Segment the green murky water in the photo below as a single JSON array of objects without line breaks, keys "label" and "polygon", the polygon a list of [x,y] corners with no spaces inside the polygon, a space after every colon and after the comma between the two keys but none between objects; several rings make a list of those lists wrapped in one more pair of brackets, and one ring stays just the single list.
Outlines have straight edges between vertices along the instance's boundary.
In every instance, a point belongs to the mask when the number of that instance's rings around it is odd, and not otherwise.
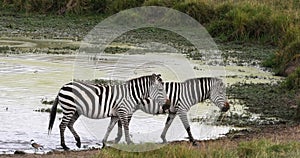
[{"label": "green murky water", "polygon": [[[155,52],[139,54],[127,52],[126,54],[98,54],[94,59],[77,56],[75,48],[81,46],[79,42],[67,40],[49,40],[45,39],[37,40],[20,38],[14,39],[0,38],[0,46],[12,48],[21,48],[20,50],[24,52],[28,51],[31,53],[13,54],[3,52],[0,56],[0,111],[1,115],[0,124],[5,125],[0,130],[0,153],[9,153],[15,150],[24,150],[28,152],[32,152],[29,142],[33,138],[45,146],[48,151],[56,148],[59,143],[58,119],[57,119],[51,136],[47,137],[48,113],[42,113],[34,112],[34,110],[46,107],[39,102],[43,99],[53,99],[62,85],[73,79],[93,79],[98,78],[124,80],[147,74],[156,73],[161,73],[164,81],[182,81],[186,79],[198,76],[217,76],[223,78],[226,83],[231,84],[237,82],[256,82],[254,83],[279,81],[281,79],[273,76],[270,72],[264,71],[259,66],[241,66],[231,65],[223,66],[203,65],[202,62],[189,60],[183,55],[178,53],[162,52]],[[220,114],[217,108],[206,102],[194,106],[190,111],[189,116],[193,133],[196,139],[214,139],[222,136],[235,127],[223,126],[216,126],[214,123]],[[160,142],[160,136],[166,117],[165,115],[157,116],[148,115],[138,111],[134,116],[130,127],[134,142]],[[81,117],[75,127],[79,132],[82,137],[83,143],[91,146],[102,139],[107,127],[109,121],[107,119],[99,120],[92,120]],[[181,140],[186,137],[186,133],[178,117],[169,130],[167,136],[168,141],[177,140]],[[244,107],[235,103],[228,114],[239,113],[244,113]],[[70,52],[67,54],[46,54],[44,50],[61,51]],[[74,141],[71,134],[67,133],[67,142],[74,145]],[[112,131],[110,139],[114,139],[116,131]],[[121,45],[117,47],[126,47],[134,50],[135,47]],[[202,121],[191,121],[197,119]]]}]

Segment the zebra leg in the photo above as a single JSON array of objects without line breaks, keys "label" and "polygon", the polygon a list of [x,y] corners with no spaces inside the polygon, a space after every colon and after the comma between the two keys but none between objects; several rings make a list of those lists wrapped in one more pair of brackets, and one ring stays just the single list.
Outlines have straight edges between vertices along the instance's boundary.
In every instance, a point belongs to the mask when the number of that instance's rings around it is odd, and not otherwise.
[{"label": "zebra leg", "polygon": [[166,134],[175,117],[177,115],[175,113],[171,113],[167,116],[169,117],[167,118],[165,126],[161,135],[161,139],[163,140],[163,143],[167,143],[167,141],[165,137],[166,137]]},{"label": "zebra leg", "polygon": [[119,119],[118,124],[118,130],[117,137],[115,139],[115,143],[117,143],[121,140],[122,134],[122,123]]},{"label": "zebra leg", "polygon": [[129,123],[131,119],[132,115],[128,114],[126,116],[122,115],[120,116],[121,122],[124,128],[125,135],[125,139],[127,143],[128,144],[133,144],[133,143],[130,138],[129,131]]},{"label": "zebra leg", "polygon": [[[133,115],[131,115],[127,117],[127,123],[129,123],[124,125],[125,139],[128,145],[129,144],[133,144],[132,140],[130,139],[129,128],[129,124],[131,120],[132,116]],[[127,126],[127,131],[126,129]]]},{"label": "zebra leg", "polygon": [[193,146],[198,146],[197,142],[195,141],[193,137],[191,132],[189,123],[187,117],[187,112],[185,111],[178,111],[178,114],[183,124],[185,129],[186,129],[187,132],[189,137],[189,141],[192,142]]},{"label": "zebra leg", "polygon": [[76,142],[76,146],[79,148],[81,147],[81,143],[79,135],[77,134],[73,127],[74,124],[79,117],[79,115],[77,111],[76,111],[72,118],[68,124],[67,126],[73,135],[77,143]]},{"label": "zebra leg", "polygon": [[108,127],[105,135],[102,141],[103,147],[102,147],[103,149],[106,145],[106,144],[108,137],[116,123],[118,122],[119,118],[114,116],[115,117],[111,117],[110,123]]},{"label": "zebra leg", "polygon": [[68,124],[70,120],[70,117],[67,117],[65,114],[62,119],[62,121],[59,126],[60,130],[61,142],[61,146],[62,146],[64,150],[69,150],[69,148],[65,145],[64,132],[66,128],[66,127]]}]

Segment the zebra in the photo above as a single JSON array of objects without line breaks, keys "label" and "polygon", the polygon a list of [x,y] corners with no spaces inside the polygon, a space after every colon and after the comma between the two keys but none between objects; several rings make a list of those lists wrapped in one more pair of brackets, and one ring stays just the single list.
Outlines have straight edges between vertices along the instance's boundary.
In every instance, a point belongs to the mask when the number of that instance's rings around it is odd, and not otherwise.
[{"label": "zebra", "polygon": [[[163,114],[167,112],[167,110],[170,106],[170,102],[167,97],[166,93],[162,84],[156,87],[159,90],[150,90],[151,95],[150,93],[149,95],[150,97],[143,99],[140,103],[132,112],[132,114],[137,110],[141,109],[141,110],[151,114],[157,115],[158,114]],[[122,134],[122,123],[119,117],[111,117],[111,119],[108,127],[102,142],[104,146],[107,140],[110,133],[117,122],[118,122],[118,134],[120,135],[119,137],[121,140]],[[130,121],[132,116],[128,117],[128,125]],[[119,142],[119,140],[115,140],[115,142]],[[160,78],[161,84],[162,82],[162,80]],[[150,99],[153,98],[155,99]]]},{"label": "zebra", "polygon": [[[183,82],[164,82],[164,89],[165,89],[170,102],[170,103],[162,106],[164,112],[160,113],[154,113],[157,114],[163,114],[167,111],[168,115],[165,126],[161,135],[161,139],[163,140],[163,144],[167,142],[165,136],[176,115],[179,115],[180,119],[184,126],[189,136],[189,141],[195,146],[199,145],[194,139],[192,135],[189,123],[187,116],[187,113],[192,106],[205,100],[210,99],[215,105],[219,107],[222,112],[225,112],[229,110],[229,104],[226,98],[226,90],[225,85],[220,78],[206,77],[202,78],[195,78],[189,79]],[[145,105],[138,105],[141,106],[148,106],[148,108],[138,107],[143,111],[150,114],[155,114],[150,110],[146,109],[154,109],[159,107],[151,107],[154,106],[159,106],[156,104],[150,104]],[[115,142],[118,143],[122,136],[122,128],[120,120],[118,123],[118,131],[116,139],[115,137]]]},{"label": "zebra", "polygon": [[[163,103],[163,99],[167,99],[162,83],[161,75],[151,74],[153,75],[144,76],[127,81],[123,84],[115,85],[105,85],[107,86],[90,84],[74,81],[73,81],[62,86],[53,104],[50,115],[50,119],[48,129],[48,134],[52,130],[55,119],[58,104],[62,105],[63,117],[59,126],[60,130],[61,145],[65,151],[70,149],[65,145],[64,134],[65,128],[68,127],[76,141],[76,146],[80,148],[81,144],[80,138],[73,127],[74,124],[81,114],[82,115],[94,119],[99,119],[109,117],[121,119],[121,123],[124,127],[126,140],[127,144],[132,143],[129,136],[129,127],[128,127],[131,116],[137,105],[144,99],[154,97],[156,102]],[[103,139],[103,148],[107,139]],[[161,95],[163,94],[166,96],[150,96],[153,95]]]}]

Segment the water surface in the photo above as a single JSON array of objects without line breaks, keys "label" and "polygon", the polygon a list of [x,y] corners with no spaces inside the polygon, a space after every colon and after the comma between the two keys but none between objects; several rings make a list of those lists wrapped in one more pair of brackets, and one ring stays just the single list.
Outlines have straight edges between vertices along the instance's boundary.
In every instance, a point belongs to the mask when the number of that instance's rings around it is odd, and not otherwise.
[{"label": "water surface", "polygon": [[[205,76],[208,71],[205,66],[201,67],[199,63],[188,60],[182,55],[178,54],[150,53],[152,54],[114,55],[101,55],[95,60],[91,64],[91,60],[87,61],[90,65],[79,65],[83,62],[76,60],[75,54],[65,55],[33,54],[1,55],[0,60],[0,122],[1,126],[0,131],[0,154],[12,153],[17,150],[21,150],[32,154],[34,151],[30,144],[31,139],[45,146],[45,152],[60,148],[59,126],[61,114],[58,114],[51,135],[47,132],[49,117],[49,113],[34,112],[34,110],[51,107],[41,104],[41,99],[51,100],[55,98],[60,87],[74,78],[86,79],[103,78],[124,80],[150,73],[161,73],[165,81],[181,81],[196,76]],[[221,137],[234,127],[222,126],[216,126],[212,124],[220,114],[217,108],[207,103],[203,103],[193,107],[189,114],[189,119],[198,118],[202,118],[202,122],[191,122],[191,127],[194,137],[199,140],[214,139]],[[130,125],[130,132],[134,143],[154,142],[161,143],[160,137],[167,115],[154,116],[138,111],[134,115]],[[88,147],[92,147],[101,142],[108,125],[110,119],[94,120],[88,119],[81,116],[75,125],[75,128],[81,137],[83,146]],[[226,78],[224,74],[222,75],[228,84],[245,80],[245,76],[253,74],[260,77],[251,81],[256,82],[270,82],[271,74],[256,67],[225,66],[227,76],[238,76],[234,78]],[[186,140],[187,135],[178,117],[176,117],[167,134],[167,141],[182,140]],[[77,150],[73,136],[67,128],[65,133],[67,146]],[[208,74],[214,74],[214,71],[219,71],[219,67],[215,69],[211,66]],[[113,139],[116,135],[116,127],[110,135],[109,140]],[[194,66],[199,66],[198,70],[194,70]]]}]

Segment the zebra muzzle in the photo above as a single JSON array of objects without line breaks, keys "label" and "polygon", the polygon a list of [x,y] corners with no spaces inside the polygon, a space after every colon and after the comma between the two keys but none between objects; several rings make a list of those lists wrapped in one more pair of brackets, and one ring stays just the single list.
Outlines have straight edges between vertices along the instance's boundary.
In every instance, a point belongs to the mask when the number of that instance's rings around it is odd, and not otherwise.
[{"label": "zebra muzzle", "polygon": [[171,102],[169,101],[171,100],[167,99],[166,98],[165,103],[164,105],[168,105],[170,107]]},{"label": "zebra muzzle", "polygon": [[165,103],[162,108],[164,112],[165,111],[168,110],[170,107],[170,100],[168,99],[166,99]]},{"label": "zebra muzzle", "polygon": [[230,108],[230,106],[228,102],[226,101],[224,104],[224,105],[221,110],[223,112],[227,112]]}]

